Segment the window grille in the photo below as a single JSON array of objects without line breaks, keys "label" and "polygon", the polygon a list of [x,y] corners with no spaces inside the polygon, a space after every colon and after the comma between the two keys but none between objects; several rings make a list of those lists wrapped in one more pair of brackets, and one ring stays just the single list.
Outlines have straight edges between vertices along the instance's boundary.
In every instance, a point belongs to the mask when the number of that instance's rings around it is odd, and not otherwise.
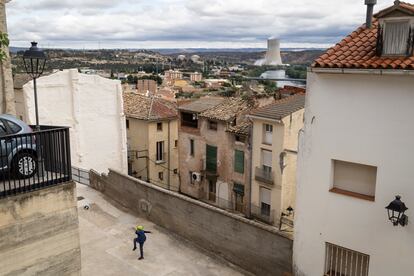
[{"label": "window grille", "polygon": [[369,255],[368,255],[352,250],[329,243],[326,243],[325,262],[325,276],[368,276],[369,266]]}]

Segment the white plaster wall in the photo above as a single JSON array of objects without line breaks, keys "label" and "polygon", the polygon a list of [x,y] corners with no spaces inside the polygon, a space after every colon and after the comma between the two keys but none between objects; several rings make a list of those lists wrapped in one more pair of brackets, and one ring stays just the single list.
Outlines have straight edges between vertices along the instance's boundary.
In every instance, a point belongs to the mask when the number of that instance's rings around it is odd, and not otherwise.
[{"label": "white plaster wall", "polygon": [[[40,124],[47,125],[67,126],[71,127],[70,133],[71,139],[72,165],[85,169],[93,169],[99,172],[107,172],[108,168],[115,168],[127,173],[126,133],[125,118],[123,111],[122,89],[119,81],[110,80],[96,75],[79,74],[76,68],[59,72],[38,79],[38,99]],[[33,81],[23,86],[25,106],[27,110],[29,124],[35,124],[35,117],[33,87]]]},{"label": "white plaster wall", "polygon": [[[329,242],[370,255],[369,275],[375,276],[388,275],[413,275],[414,265],[412,260],[414,255],[414,224],[412,223],[405,227],[394,227],[388,220],[385,207],[399,193],[409,209],[407,214],[414,223],[414,142],[414,76],[330,74],[321,74],[309,73],[304,131],[300,139],[294,251],[294,265],[297,275],[323,275],[325,242]],[[331,159],[336,159],[376,166],[378,170],[375,202],[368,201],[329,192],[331,181]]]}]

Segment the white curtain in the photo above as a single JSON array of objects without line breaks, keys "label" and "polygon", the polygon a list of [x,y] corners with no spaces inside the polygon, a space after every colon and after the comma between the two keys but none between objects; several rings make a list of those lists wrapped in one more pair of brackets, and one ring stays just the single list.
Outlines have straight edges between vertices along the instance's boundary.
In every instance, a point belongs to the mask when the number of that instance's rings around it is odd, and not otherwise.
[{"label": "white curtain", "polygon": [[408,37],[409,35],[409,22],[403,22],[385,22],[384,38],[383,53],[386,55],[406,55]]}]

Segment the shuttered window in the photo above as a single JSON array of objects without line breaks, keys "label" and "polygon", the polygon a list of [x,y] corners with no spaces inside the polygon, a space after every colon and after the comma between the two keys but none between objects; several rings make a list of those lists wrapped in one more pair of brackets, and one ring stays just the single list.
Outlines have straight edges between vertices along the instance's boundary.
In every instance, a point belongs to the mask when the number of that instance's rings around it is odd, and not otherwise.
[{"label": "shuttered window", "polygon": [[243,151],[235,150],[234,163],[234,171],[243,174],[244,172],[244,153]]},{"label": "shuttered window", "polygon": [[210,172],[216,172],[217,170],[217,147],[216,147],[208,145],[206,147],[206,170]]}]

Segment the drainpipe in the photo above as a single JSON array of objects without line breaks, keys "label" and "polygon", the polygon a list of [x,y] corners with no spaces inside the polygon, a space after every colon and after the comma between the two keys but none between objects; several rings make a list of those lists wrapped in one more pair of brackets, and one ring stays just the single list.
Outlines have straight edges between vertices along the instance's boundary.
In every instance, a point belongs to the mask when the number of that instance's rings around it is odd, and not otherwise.
[{"label": "drainpipe", "polygon": [[168,122],[168,157],[167,155],[168,161],[168,165],[167,163],[168,171],[168,190],[170,190],[170,176],[171,172],[170,167],[170,163],[171,157],[170,159],[171,153],[171,149],[170,132],[170,119]]},{"label": "drainpipe", "polygon": [[252,179],[253,175],[252,174],[253,170],[252,166],[253,166],[252,158],[253,152],[252,153],[253,145],[253,122],[249,117],[248,120],[251,124],[252,126],[249,131],[248,147],[249,155],[249,162],[248,166],[249,170],[249,177],[248,181],[249,191],[248,199],[247,212],[247,217],[250,218],[251,218],[251,214],[252,194]]}]

